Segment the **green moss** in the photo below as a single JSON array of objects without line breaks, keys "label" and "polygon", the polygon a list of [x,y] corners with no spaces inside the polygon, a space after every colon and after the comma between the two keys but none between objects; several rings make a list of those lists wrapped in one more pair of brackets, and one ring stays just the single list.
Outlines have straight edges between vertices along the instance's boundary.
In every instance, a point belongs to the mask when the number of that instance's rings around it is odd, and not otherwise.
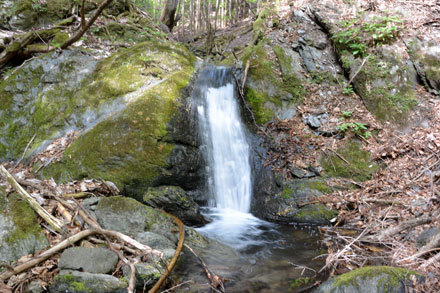
[{"label": "green moss", "polygon": [[380,275],[386,275],[379,281],[378,285],[377,292],[390,292],[390,290],[399,286],[399,282],[403,280],[408,279],[411,275],[420,276],[417,272],[410,270],[402,268],[383,266],[368,266],[366,267],[360,268],[336,277],[333,286],[335,288],[352,285],[352,286],[359,287],[357,283],[359,279],[363,279],[373,277]]},{"label": "green moss", "polygon": [[370,179],[372,175],[378,170],[378,166],[370,160],[370,153],[361,149],[361,144],[354,141],[348,141],[343,147],[337,150],[338,154],[347,160],[349,164],[336,155],[330,154],[323,156],[321,160],[321,164],[327,174],[334,177],[338,177],[351,178],[357,181],[365,181]]},{"label": "green moss", "polygon": [[274,113],[266,104],[270,103],[276,106],[281,106],[283,100],[289,100],[289,103],[294,103],[300,100],[305,94],[301,81],[295,75],[293,70],[287,61],[288,57],[283,54],[280,60],[287,73],[283,75],[281,80],[275,73],[277,67],[268,57],[267,50],[264,45],[264,41],[255,46],[249,46],[242,55],[243,65],[250,59],[250,65],[249,76],[253,83],[248,83],[246,89],[246,99],[249,103],[256,119],[258,124],[262,124],[267,122],[273,117]]},{"label": "green moss", "polygon": [[[370,57],[354,80],[354,87],[357,93],[361,96],[370,112],[374,113],[379,120],[384,121],[392,121],[398,123],[403,123],[408,113],[417,103],[415,96],[415,91],[410,83],[405,82],[406,67],[400,67],[393,73],[391,73],[393,65],[397,67],[400,63],[398,60],[386,61],[381,57],[373,54]],[[394,80],[398,80],[397,84]],[[350,58],[344,57],[348,60]]]},{"label": "green moss", "polygon": [[69,39],[69,34],[64,32],[60,32],[56,33],[51,43],[54,46],[59,46]]},{"label": "green moss", "polygon": [[68,285],[70,290],[72,290],[77,293],[89,293],[93,291],[87,287],[84,282],[78,282],[74,276],[70,274],[66,274],[61,276],[57,275],[54,280],[62,282]]},{"label": "green moss", "polygon": [[316,190],[324,194],[332,192],[332,190],[324,181],[320,180],[307,180],[309,181],[304,181],[302,184],[303,186],[308,188],[311,189]]},{"label": "green moss", "polygon": [[302,277],[292,280],[289,281],[289,286],[288,291],[294,291],[304,286],[306,286],[311,284],[315,282],[315,278],[305,277]]},{"label": "green moss", "polygon": [[307,222],[313,219],[317,220],[322,219],[324,219],[328,221],[337,216],[338,212],[334,210],[329,209],[327,206],[320,204],[315,204],[313,205],[309,205],[302,208],[298,210],[295,214],[295,218],[296,218],[300,221],[302,221]]},{"label": "green moss", "polygon": [[41,228],[39,224],[38,219],[35,213],[28,203],[22,200],[19,195],[15,194],[9,195],[7,199],[4,195],[4,190],[0,189],[0,209],[9,211],[9,214],[16,228],[12,231],[9,231],[7,238],[5,240],[9,245],[13,245],[33,235],[37,238],[41,238],[43,237]]},{"label": "green moss", "polygon": [[286,186],[285,187],[284,185],[283,190],[281,194],[282,197],[286,199],[290,199],[293,192],[292,189],[291,189]]}]

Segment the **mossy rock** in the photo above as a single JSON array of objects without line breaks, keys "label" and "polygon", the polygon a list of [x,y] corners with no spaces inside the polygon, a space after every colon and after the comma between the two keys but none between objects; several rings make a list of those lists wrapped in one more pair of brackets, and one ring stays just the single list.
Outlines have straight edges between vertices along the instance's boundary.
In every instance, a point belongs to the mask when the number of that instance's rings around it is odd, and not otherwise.
[{"label": "mossy rock", "polygon": [[[390,46],[383,46],[380,52],[370,56],[358,74],[353,81],[355,91],[359,94],[364,101],[369,111],[373,113],[381,121],[390,121],[395,123],[404,125],[408,118],[409,113],[417,104],[415,88],[416,84],[414,70],[411,64],[406,63],[400,56],[389,52],[394,51]],[[359,70],[362,61],[359,59],[354,59],[350,64],[349,70],[352,75]]]},{"label": "mossy rock", "polygon": [[16,194],[10,194],[7,198],[4,187],[0,186],[0,261],[3,262],[9,263],[17,260],[23,256],[34,253],[47,247],[49,244],[47,239],[43,233],[36,215],[32,208]]},{"label": "mossy rock", "polygon": [[[268,59],[268,52],[270,45],[264,40],[257,45],[250,45],[244,52],[242,56],[243,65],[250,59],[250,68],[245,93],[245,97],[251,108],[257,124],[263,124],[267,122],[275,116],[293,107],[294,109],[294,104],[301,100],[305,94],[301,80],[297,77],[291,65],[290,56],[286,55],[281,47],[276,47],[278,64],[276,64]],[[281,78],[276,75],[276,70],[280,65],[283,70],[283,75]]]},{"label": "mossy rock", "polygon": [[284,183],[283,190],[277,194],[268,196],[261,205],[265,207],[256,211],[258,216],[268,220],[283,223],[299,223],[317,225],[324,225],[329,224],[331,219],[337,215],[337,211],[332,210],[324,205],[318,204],[312,204],[301,207],[304,203],[309,202],[315,198],[332,191],[330,187],[326,185],[322,179],[295,179],[288,182]]},{"label": "mossy rock", "polygon": [[420,278],[420,276],[417,272],[402,268],[383,266],[373,266],[360,268],[333,278],[325,282],[312,292],[319,293],[338,293],[347,292],[370,293],[379,293],[386,292],[390,293],[405,292],[405,288],[411,287],[412,283],[410,277],[413,276]]},{"label": "mossy rock", "polygon": [[[55,164],[44,170],[44,174],[63,180],[86,177],[101,178],[112,181],[127,194],[138,195],[140,200],[143,189],[157,181],[159,176],[169,176],[168,158],[174,148],[174,143],[167,129],[170,122],[178,113],[181,102],[182,92],[188,84],[194,70],[195,57],[183,47],[165,42],[145,42],[115,54],[99,63],[95,72],[90,78],[91,82],[81,88],[74,99],[79,102],[83,101],[94,106],[89,108],[87,112],[94,122],[88,125],[89,130],[81,136],[67,149],[61,162]],[[100,108],[103,115],[96,120]]]},{"label": "mossy rock", "polygon": [[88,107],[94,108],[96,104],[92,95],[77,98],[76,93],[87,77],[89,77],[95,69],[97,62],[93,57],[79,50],[65,50],[60,53],[56,52],[45,54],[29,62],[6,79],[0,82],[0,161],[7,160],[13,160],[20,157],[34,134],[36,136],[26,154],[26,158],[48,144],[48,142],[73,130],[77,130],[85,126],[88,115],[84,115]]},{"label": "mossy rock", "polygon": [[407,42],[409,52],[419,75],[421,77],[424,84],[428,89],[431,89],[440,96],[440,46],[436,42],[432,41],[427,41],[423,42],[417,39],[413,39]]},{"label": "mossy rock", "polygon": [[175,233],[176,227],[172,218],[168,215],[151,207],[145,205],[131,198],[123,197],[107,197],[99,201],[95,211],[98,222],[106,229],[110,229],[134,236],[149,231],[166,237],[175,243],[177,243],[178,234]]},{"label": "mossy rock", "polygon": [[71,293],[103,293],[124,292],[127,286],[126,282],[110,275],[104,274],[94,274],[86,272],[67,270],[61,270],[59,274],[54,279],[54,283],[50,285],[49,290],[50,293],[66,292]]},{"label": "mossy rock", "polygon": [[371,177],[379,168],[377,164],[371,160],[369,152],[362,150],[362,146],[359,142],[351,140],[352,141],[347,141],[345,145],[336,151],[341,156],[348,162],[346,162],[336,155],[331,153],[323,155],[320,162],[326,174],[335,177],[349,178],[358,181],[365,181],[371,179]]}]

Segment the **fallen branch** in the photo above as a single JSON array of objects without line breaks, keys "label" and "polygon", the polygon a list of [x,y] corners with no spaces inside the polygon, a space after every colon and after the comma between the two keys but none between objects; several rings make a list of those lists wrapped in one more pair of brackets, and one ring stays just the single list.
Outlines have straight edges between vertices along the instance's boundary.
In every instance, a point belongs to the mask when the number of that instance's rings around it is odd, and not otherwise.
[{"label": "fallen branch", "polygon": [[66,239],[49,249],[44,252],[40,255],[22,264],[18,265],[11,270],[9,270],[1,274],[0,275],[0,280],[4,281],[16,274],[23,272],[28,269],[33,267],[57,253],[72,245],[74,243],[84,238],[94,234],[99,233],[95,230],[84,230]]},{"label": "fallen branch", "polygon": [[63,222],[53,216],[38,204],[38,203],[15,179],[4,167],[5,166],[0,166],[0,174],[7,179],[7,180],[14,188],[24,200],[26,200],[33,209],[56,231],[60,232],[63,226]]},{"label": "fallen branch", "polygon": [[429,223],[432,221],[432,218],[427,216],[428,217],[422,217],[408,220],[401,223],[396,226],[391,227],[382,231],[379,235],[372,237],[376,237],[380,240],[384,239],[384,238],[392,236],[399,233],[404,230],[408,229],[421,225]]}]

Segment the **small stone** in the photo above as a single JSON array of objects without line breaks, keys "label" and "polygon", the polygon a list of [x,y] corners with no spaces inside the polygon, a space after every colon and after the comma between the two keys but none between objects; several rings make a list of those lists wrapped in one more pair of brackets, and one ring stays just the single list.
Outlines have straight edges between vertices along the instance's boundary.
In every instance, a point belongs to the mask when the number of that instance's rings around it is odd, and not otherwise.
[{"label": "small stone", "polygon": [[315,173],[308,170],[306,170],[299,168],[295,167],[291,167],[290,169],[291,175],[297,178],[308,178],[315,177],[316,175]]}]

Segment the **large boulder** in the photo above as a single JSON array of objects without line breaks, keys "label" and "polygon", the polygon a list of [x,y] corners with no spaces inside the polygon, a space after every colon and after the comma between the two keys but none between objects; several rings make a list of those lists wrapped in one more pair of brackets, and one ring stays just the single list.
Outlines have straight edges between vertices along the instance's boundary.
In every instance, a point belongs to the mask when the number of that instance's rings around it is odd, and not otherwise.
[{"label": "large boulder", "polygon": [[322,284],[312,292],[319,293],[341,293],[345,292],[362,293],[380,293],[384,292],[393,293],[399,293],[408,292],[408,287],[411,289],[413,277],[420,278],[419,274],[414,271],[402,268],[382,266],[363,267],[330,279]]},{"label": "large boulder", "polygon": [[30,255],[47,247],[49,243],[42,231],[35,213],[30,206],[15,193],[6,196],[4,187],[0,186],[0,262],[9,263],[17,260],[23,256]]},{"label": "large boulder", "polygon": [[198,141],[191,132],[193,122],[187,109],[189,93],[185,90],[194,71],[195,58],[185,47],[163,40],[142,43],[120,51],[107,58],[98,61],[96,57],[78,50],[49,53],[30,61],[0,84],[0,160],[13,160],[19,158],[31,139],[35,135],[26,155],[28,157],[42,150],[52,141],[76,130],[80,137],[68,148],[60,162],[46,167],[49,162],[40,162],[36,169],[44,165],[43,175],[65,180],[87,177],[101,178],[112,181],[126,194],[137,196],[140,201],[147,186],[167,183],[180,186],[187,190],[195,190],[202,175],[201,160],[198,150]]}]

